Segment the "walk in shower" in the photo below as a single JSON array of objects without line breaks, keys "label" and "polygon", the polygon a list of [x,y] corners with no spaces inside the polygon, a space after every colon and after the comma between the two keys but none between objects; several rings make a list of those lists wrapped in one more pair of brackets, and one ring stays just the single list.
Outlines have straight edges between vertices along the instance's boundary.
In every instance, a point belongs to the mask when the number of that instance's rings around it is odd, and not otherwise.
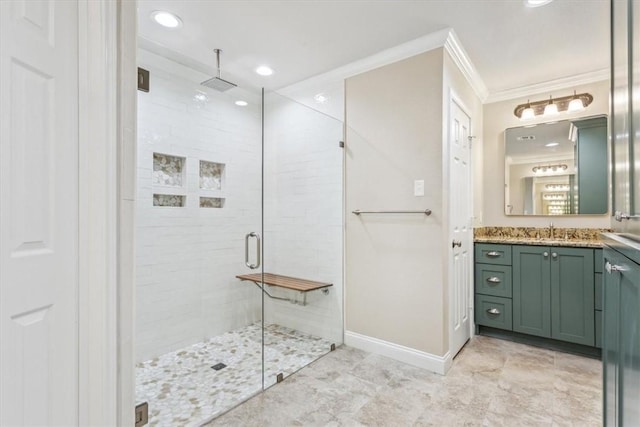
[{"label": "walk in shower", "polygon": [[201,425],[298,370],[342,343],[342,281],[343,149],[339,147],[343,129],[341,122],[275,93],[239,87],[222,92],[199,84],[211,77],[164,50],[139,49],[138,65],[149,72],[149,92],[138,91],[138,167],[136,247],[136,401],[149,403],[149,426]]}]

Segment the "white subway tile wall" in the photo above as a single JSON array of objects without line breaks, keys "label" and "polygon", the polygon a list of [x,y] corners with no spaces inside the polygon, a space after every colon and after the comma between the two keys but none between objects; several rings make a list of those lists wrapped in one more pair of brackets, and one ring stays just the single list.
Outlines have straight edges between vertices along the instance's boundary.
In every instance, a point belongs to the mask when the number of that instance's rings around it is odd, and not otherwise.
[{"label": "white subway tile wall", "polygon": [[[332,283],[328,296],[319,291],[307,293],[307,306],[296,305],[283,301],[265,299],[265,322],[277,324],[326,339],[338,345],[343,342],[343,282],[342,278],[343,252],[343,149],[339,146],[343,133],[343,127],[340,121],[296,103],[272,92],[265,101],[265,272],[269,272],[318,281]],[[290,296],[291,291],[272,290],[278,296]]]},{"label": "white subway tile wall", "polygon": [[[258,106],[239,108],[233,104],[234,98],[202,87],[191,76],[193,71],[148,52],[142,52],[140,65],[151,72],[151,87],[148,93],[138,92],[138,165],[137,234],[136,359],[143,361],[229,331],[251,324],[261,319],[261,295],[257,288],[238,281],[234,276],[245,271],[244,260],[244,237],[247,232],[259,230],[261,209],[261,145],[260,110]],[[182,208],[153,207],[153,193],[171,194],[168,188],[152,185],[154,152],[185,158],[184,183],[174,193],[186,195],[186,206]],[[224,207],[216,209],[200,208],[200,197],[210,197],[211,193],[200,189],[200,159],[225,165],[225,188],[214,195],[225,197]],[[204,90],[208,94],[205,101],[201,95]]]},{"label": "white subway tile wall", "polygon": [[[240,282],[235,276],[249,271],[244,264],[244,236],[251,231],[261,232],[261,123],[259,102],[240,109],[234,103],[233,90],[223,94],[201,87],[195,71],[143,50],[140,65],[151,72],[149,93],[138,92],[138,103],[137,298],[136,341],[138,362],[143,361],[259,321],[261,314],[261,291],[250,282]],[[343,328],[342,245],[343,150],[338,146],[342,136],[342,123],[274,94],[266,98],[265,127],[265,222],[263,263],[267,272],[333,283],[328,295],[311,291],[306,307],[265,297],[265,321],[317,336],[338,344],[342,343]],[[174,193],[186,195],[186,207],[172,209],[153,207],[153,193],[173,194],[152,184],[153,152],[185,157],[183,188]],[[201,189],[200,160],[221,164],[221,188]],[[224,200],[221,208],[200,208],[201,199],[216,198]],[[285,297],[292,291],[269,289],[270,293]]]}]

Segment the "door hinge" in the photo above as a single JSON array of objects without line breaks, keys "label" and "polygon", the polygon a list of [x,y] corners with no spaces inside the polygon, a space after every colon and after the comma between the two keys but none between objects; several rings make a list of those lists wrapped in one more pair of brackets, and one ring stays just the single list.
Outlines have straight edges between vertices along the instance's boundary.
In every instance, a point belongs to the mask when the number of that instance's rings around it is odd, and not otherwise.
[{"label": "door hinge", "polygon": [[137,72],[137,76],[138,82],[137,86],[138,90],[145,92],[149,92],[149,83],[150,73],[148,70],[138,67]]},{"label": "door hinge", "polygon": [[146,425],[148,422],[148,402],[144,402],[139,404],[135,407],[135,427],[140,427]]}]

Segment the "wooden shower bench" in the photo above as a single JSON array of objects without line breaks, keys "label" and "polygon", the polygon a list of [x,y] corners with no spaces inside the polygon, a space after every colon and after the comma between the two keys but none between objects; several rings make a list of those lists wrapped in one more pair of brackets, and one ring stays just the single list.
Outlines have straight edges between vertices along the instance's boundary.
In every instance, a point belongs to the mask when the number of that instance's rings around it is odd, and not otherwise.
[{"label": "wooden shower bench", "polygon": [[[287,276],[268,273],[255,273],[251,274],[238,275],[235,277],[243,281],[250,281],[254,283],[259,287],[262,282],[266,285],[272,286],[300,292],[303,296],[303,301],[299,304],[306,305],[306,293],[317,290],[323,290],[323,292],[328,292],[328,288],[334,285],[332,284]],[[296,303],[300,303],[295,299],[285,298],[273,296],[263,289],[263,290],[268,297],[275,299],[285,300]]]}]

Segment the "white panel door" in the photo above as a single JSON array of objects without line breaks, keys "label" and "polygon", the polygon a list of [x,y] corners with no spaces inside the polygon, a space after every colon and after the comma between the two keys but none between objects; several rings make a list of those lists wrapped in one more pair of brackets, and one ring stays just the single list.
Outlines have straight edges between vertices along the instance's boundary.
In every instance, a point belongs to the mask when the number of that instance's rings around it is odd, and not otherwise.
[{"label": "white panel door", "polygon": [[470,118],[460,107],[456,102],[451,100],[449,140],[449,166],[450,186],[449,190],[450,226],[449,234],[450,238],[450,302],[449,306],[451,323],[450,352],[454,357],[470,338],[470,310],[472,258],[471,254],[473,249],[471,220],[472,216],[470,152],[471,145],[469,140]]},{"label": "white panel door", "polygon": [[78,10],[77,1],[23,1],[0,1],[0,363],[0,426],[75,425],[78,421],[78,264]]}]

